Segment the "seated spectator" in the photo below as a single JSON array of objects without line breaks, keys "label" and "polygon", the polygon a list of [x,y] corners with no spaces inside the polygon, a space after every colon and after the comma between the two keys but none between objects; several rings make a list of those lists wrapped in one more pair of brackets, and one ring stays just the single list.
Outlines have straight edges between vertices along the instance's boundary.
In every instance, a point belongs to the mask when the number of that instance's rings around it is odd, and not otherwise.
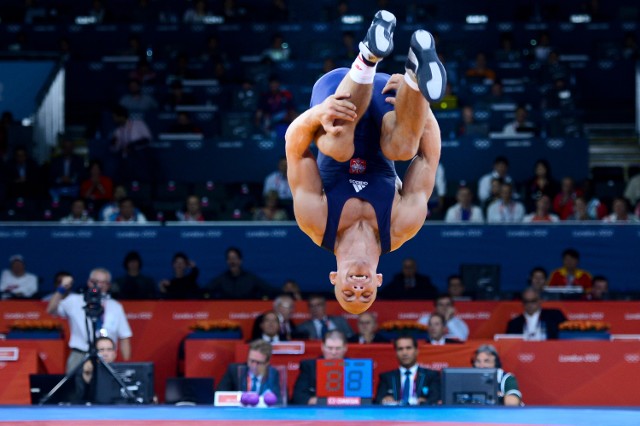
[{"label": "seated spectator", "polygon": [[487,137],[489,133],[489,127],[488,123],[478,123],[475,119],[473,106],[467,105],[462,108],[461,115],[461,122],[458,129],[458,136],[485,137]]},{"label": "seated spectator", "polygon": [[[447,331],[445,337],[462,341],[467,341],[469,334],[469,328],[465,321],[455,314],[456,312],[453,299],[447,294],[439,295],[434,302],[435,309],[434,312],[442,316],[445,320],[445,326]],[[427,314],[418,319],[418,323],[428,326],[431,315]]]},{"label": "seated spectator", "polygon": [[176,122],[172,124],[168,130],[168,133],[177,134],[203,134],[202,129],[195,124],[191,119],[190,115],[186,111],[181,111],[177,113]]},{"label": "seated spectator", "polygon": [[484,215],[481,208],[472,204],[473,199],[473,195],[469,187],[462,186],[458,188],[456,198],[458,203],[448,208],[445,218],[445,222],[450,223],[462,223],[466,222],[471,223],[484,223]]},{"label": "seated spectator", "polygon": [[152,137],[151,132],[144,120],[129,118],[129,110],[119,105],[113,108],[112,115],[113,119],[117,126],[112,135],[111,140],[111,149],[115,154],[118,160],[118,176],[120,181],[125,182],[135,181],[150,182],[153,176],[153,171],[151,167],[152,154],[149,150]]},{"label": "seated spectator", "polygon": [[276,191],[270,191],[265,197],[264,206],[256,209],[253,214],[253,220],[260,221],[282,221],[289,220],[285,209],[279,207],[279,200],[278,195]]},{"label": "seated spectator", "polygon": [[438,313],[434,313],[430,315],[428,322],[428,336],[427,343],[434,345],[441,345],[455,343],[463,343],[458,339],[445,337],[446,330],[445,321],[444,317]]},{"label": "seated spectator", "polygon": [[453,301],[467,301],[472,300],[471,295],[466,292],[465,286],[460,275],[455,274],[448,276],[447,283],[447,293]]},{"label": "seated spectator", "polygon": [[204,222],[205,220],[204,216],[201,210],[201,202],[200,198],[196,195],[192,195],[187,198],[186,203],[186,210],[177,212],[176,214],[178,221],[183,222]]},{"label": "seated spectator", "polygon": [[378,326],[376,318],[372,313],[366,312],[359,315],[357,323],[358,327],[358,333],[353,335],[348,340],[349,343],[367,344],[374,343],[388,343],[389,340],[377,332],[378,330]]},{"label": "seated spectator", "polygon": [[375,399],[375,404],[388,405],[437,405],[441,398],[441,386],[439,372],[421,367],[418,363],[418,345],[415,338],[407,335],[398,337],[393,343],[399,368],[391,371],[380,373]]},{"label": "seated spectator", "polygon": [[559,325],[563,322],[567,320],[564,314],[559,309],[552,309],[542,308],[540,294],[530,286],[522,292],[522,301],[524,309],[523,313],[509,321],[506,330],[506,334],[522,334],[525,340],[537,341],[551,339],[557,339],[559,332]]},{"label": "seated spectator", "polygon": [[558,187],[557,183],[553,178],[549,164],[545,159],[540,159],[535,162],[533,176],[525,183],[525,207],[527,211],[532,211],[535,207],[537,200],[543,195],[548,196],[550,200],[553,200],[558,191]]},{"label": "seated spectator", "polygon": [[476,55],[475,61],[472,67],[466,70],[465,74],[467,78],[477,79],[483,81],[492,82],[496,80],[496,74],[493,70],[488,67],[486,55],[482,52],[478,52]]},{"label": "seated spectator", "polygon": [[481,345],[475,352],[473,358],[473,368],[497,368],[498,372],[499,390],[498,395],[500,404],[507,406],[519,406],[523,405],[522,400],[522,394],[519,389],[517,381],[515,377],[512,373],[505,372],[502,368],[502,364],[496,349],[493,345]]},{"label": "seated spectator", "polygon": [[91,160],[89,167],[89,177],[83,181],[80,187],[80,196],[86,200],[97,201],[110,201],[113,197],[113,184],[111,178],[102,174],[102,163],[97,160]]},{"label": "seated spectator", "polygon": [[267,299],[273,296],[275,292],[267,283],[256,275],[246,270],[242,267],[243,260],[242,253],[238,248],[231,247],[226,250],[226,261],[228,268],[227,270],[213,279],[208,286],[208,297],[212,299]]},{"label": "seated spectator", "polygon": [[537,131],[537,126],[533,122],[528,120],[528,112],[526,108],[522,106],[518,106],[515,113],[515,120],[504,125],[502,133],[505,135],[528,135],[533,136]]},{"label": "seated spectator", "polygon": [[[83,365],[82,368],[78,370],[75,376],[75,395],[73,403],[78,404],[90,404],[95,402],[95,395],[92,395],[91,386],[94,374],[94,366],[91,360],[86,360]],[[105,364],[109,364],[116,361],[117,355],[115,342],[109,337],[104,336],[96,339],[95,344],[97,354]]]},{"label": "seated spectator", "polygon": [[81,176],[84,170],[84,160],[81,156],[74,153],[74,142],[67,138],[63,138],[60,142],[60,154],[52,159],[49,168],[49,183],[50,185],[49,192],[53,200],[64,197],[71,198],[77,198],[79,194]]},{"label": "seated spectator", "polygon": [[327,315],[326,310],[326,300],[324,296],[318,295],[313,295],[308,298],[308,309],[311,318],[297,326],[296,331],[306,339],[315,340],[322,340],[325,335],[334,330],[340,331],[344,337],[345,341],[353,336],[353,331],[346,320],[341,316],[337,316]]},{"label": "seated spectator", "polygon": [[521,52],[514,48],[514,42],[512,33],[502,33],[500,36],[500,45],[499,49],[495,53],[495,57],[497,61],[508,62],[518,62],[521,58]]},{"label": "seated spectator", "polygon": [[500,199],[493,202],[488,206],[487,213],[487,223],[521,223],[525,215],[524,207],[522,203],[514,200],[512,196],[513,192],[512,184],[508,183],[502,183],[500,190]]},{"label": "seated spectator", "polygon": [[578,268],[580,258],[580,254],[577,250],[570,248],[563,250],[562,257],[562,267],[556,269],[551,272],[548,285],[553,287],[560,286],[579,286],[583,288],[585,292],[590,290],[592,283],[592,276],[588,271]]},{"label": "seated spectator", "polygon": [[194,261],[189,259],[185,253],[181,252],[174,253],[172,261],[173,275],[172,279],[164,279],[159,282],[159,290],[163,299],[198,299],[200,296],[200,289],[197,280],[199,276],[199,269]]},{"label": "seated spectator", "polygon": [[503,180],[499,178],[492,178],[490,184],[491,183],[489,196],[486,200],[482,202],[482,210],[485,217],[486,218],[489,206],[496,201],[500,201],[500,194]]},{"label": "seated spectator", "polygon": [[565,220],[574,212],[574,202],[577,197],[581,195],[581,192],[575,188],[574,181],[571,177],[563,177],[561,184],[561,190],[555,197],[553,200],[553,209],[558,215],[561,220]]},{"label": "seated spectator", "polygon": [[141,270],[143,265],[142,259],[140,255],[137,251],[131,251],[126,254],[123,262],[123,266],[125,270],[125,275],[119,277],[114,280],[111,287],[111,296],[118,300],[144,300],[156,298],[156,287],[154,281],[151,277],[142,274]]},{"label": "seated spectator", "polygon": [[279,323],[277,313],[270,311],[265,313],[261,316],[261,320],[259,324],[260,334],[257,338],[263,340],[267,342],[275,343],[287,340],[281,337],[279,333]]},{"label": "seated spectator", "polygon": [[548,275],[547,270],[539,266],[535,267],[530,271],[528,281],[529,286],[542,295],[542,293],[547,285],[547,281]]},{"label": "seated spectator", "polygon": [[281,289],[282,292],[291,296],[295,301],[299,301],[303,300],[302,294],[299,285],[294,280],[288,279],[283,285]]},{"label": "seated spectator", "polygon": [[77,199],[72,202],[71,206],[71,210],[69,215],[62,218],[60,222],[64,224],[86,224],[95,222],[89,215],[87,211],[85,201],[82,199]]},{"label": "seated spectator", "polygon": [[[316,378],[317,374],[316,363],[317,359],[304,359],[300,363],[298,377],[295,382],[291,402],[294,405],[317,405],[318,401],[316,394]],[[322,356],[318,359],[333,360],[340,360],[344,359],[347,349],[347,339],[342,331],[336,330],[331,330],[324,335],[321,346]]]},{"label": "seated spectator", "polygon": [[566,221],[589,221],[594,220],[590,215],[588,209],[587,202],[584,196],[577,196],[574,201],[573,212],[567,217]]},{"label": "seated spectator", "polygon": [[547,195],[541,195],[536,203],[536,210],[532,213],[525,215],[523,219],[523,223],[542,222],[552,222],[554,223],[560,220],[558,216],[550,212],[550,208],[551,202]]},{"label": "seated spectator", "polygon": [[640,222],[640,218],[639,218],[632,213],[628,202],[626,198],[620,197],[616,197],[613,201],[612,205],[612,209],[613,213],[607,216],[603,220],[603,222],[610,223],[636,223]]},{"label": "seated spectator", "polygon": [[297,336],[296,326],[292,319],[295,308],[295,301],[289,294],[283,294],[275,298],[273,305],[275,312],[278,318],[279,324],[279,334],[282,340],[291,340],[292,338]]},{"label": "seated spectator", "polygon": [[22,198],[31,198],[38,197],[41,192],[41,184],[40,171],[37,163],[31,157],[25,146],[19,145],[14,148],[13,155],[11,159],[3,166],[7,181],[7,197],[11,199]]},{"label": "seated spectator", "polygon": [[416,260],[412,258],[407,258],[403,260],[401,272],[395,275],[390,282],[379,290],[379,296],[381,300],[403,300],[428,299],[433,300],[437,296],[438,291],[432,282],[429,276],[418,273]]},{"label": "seated spectator", "polygon": [[275,33],[271,38],[271,42],[268,48],[265,49],[262,53],[263,57],[273,62],[280,62],[289,60],[291,55],[291,51],[289,48],[289,44],[285,42],[283,35],[280,33]]},{"label": "seated spectator", "polygon": [[113,193],[113,199],[102,206],[98,214],[98,220],[106,222],[109,221],[118,216],[119,212],[119,205],[121,200],[127,197],[127,191],[123,185],[119,185],[114,188]]},{"label": "seated spectator", "polygon": [[272,354],[271,344],[262,340],[257,340],[250,343],[246,363],[232,363],[228,367],[216,390],[217,391],[233,391],[254,392],[262,395],[269,390],[277,396],[278,403],[282,403],[282,396],[280,384],[280,376],[278,370],[269,364]]},{"label": "seated spectator", "polygon": [[501,156],[495,158],[492,171],[484,175],[479,179],[478,186],[478,190],[477,194],[480,201],[484,203],[491,195],[492,181],[494,179],[499,179],[501,183],[510,183],[514,181],[508,173],[509,165],[508,158]]},{"label": "seated spectator", "polygon": [[128,85],[128,93],[122,96],[119,101],[119,105],[127,109],[132,114],[143,114],[150,111],[156,110],[158,107],[158,103],[152,96],[142,92],[141,82],[135,79],[130,79]]},{"label": "seated spectator", "polygon": [[267,196],[271,191],[275,191],[280,199],[281,200],[292,201],[292,196],[287,177],[287,162],[286,157],[281,157],[278,163],[277,169],[271,173],[265,178],[263,186],[263,196]]},{"label": "seated spectator", "polygon": [[119,205],[118,212],[110,217],[109,222],[125,223],[131,223],[144,224],[148,222],[145,215],[136,208],[133,201],[130,197],[124,197],[119,201]]},{"label": "seated spectator", "polygon": [[[609,211],[606,205],[600,200],[595,192],[595,185],[593,179],[586,179],[583,183],[582,191],[586,204],[586,208],[588,216],[593,220],[598,220],[603,219],[607,215]],[[576,199],[581,195],[578,192]],[[574,211],[575,209],[575,202],[574,200]]]},{"label": "seated spectator", "polygon": [[583,300],[592,301],[603,301],[610,300],[610,296],[609,289],[608,280],[605,276],[601,275],[595,275],[592,280],[592,286],[590,291],[584,295]]},{"label": "seated spectator", "polygon": [[26,271],[24,257],[19,254],[14,254],[9,259],[9,269],[3,270],[0,279],[0,286],[1,300],[13,298],[15,299],[30,298],[36,294],[38,290],[38,279],[36,275]]},{"label": "seated spectator", "polygon": [[280,81],[275,75],[269,78],[269,86],[268,91],[262,94],[255,116],[255,123],[257,127],[268,133],[276,131],[278,126],[286,126],[292,122],[296,115],[294,102],[292,93],[288,90],[281,87]]}]

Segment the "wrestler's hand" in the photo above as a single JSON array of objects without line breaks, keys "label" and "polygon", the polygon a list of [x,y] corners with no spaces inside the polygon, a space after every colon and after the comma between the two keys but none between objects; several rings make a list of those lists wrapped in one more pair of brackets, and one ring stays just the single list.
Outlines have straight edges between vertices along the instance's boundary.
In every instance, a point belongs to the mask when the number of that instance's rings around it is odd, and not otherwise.
[{"label": "wrestler's hand", "polygon": [[319,119],[322,126],[326,133],[336,136],[340,134],[343,130],[344,122],[354,122],[357,116],[355,104],[348,100],[352,96],[348,93],[343,92],[330,96],[320,104],[319,115]]},{"label": "wrestler's hand", "polygon": [[[381,93],[384,94],[394,91],[397,92],[401,86],[404,82],[404,78],[403,74],[393,74],[389,79],[386,84]],[[385,99],[385,102],[395,105],[395,96],[390,96]]]}]

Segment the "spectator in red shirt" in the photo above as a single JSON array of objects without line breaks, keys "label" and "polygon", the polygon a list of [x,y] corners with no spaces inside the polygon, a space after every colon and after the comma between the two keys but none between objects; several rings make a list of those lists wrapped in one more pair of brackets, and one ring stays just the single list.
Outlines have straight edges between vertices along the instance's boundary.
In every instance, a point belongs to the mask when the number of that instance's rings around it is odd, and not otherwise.
[{"label": "spectator in red shirt", "polygon": [[588,271],[578,268],[580,256],[577,250],[569,248],[562,253],[563,266],[552,271],[549,281],[549,286],[581,286],[586,291],[590,291],[592,284],[592,276]]},{"label": "spectator in red shirt", "polygon": [[574,180],[570,177],[565,177],[562,179],[561,190],[555,197],[553,203],[553,210],[557,213],[561,220],[566,220],[574,211],[575,198],[582,195],[580,190],[577,190],[574,185]]},{"label": "spectator in red shirt", "polygon": [[111,178],[102,174],[102,167],[100,161],[94,160],[90,163],[89,170],[89,178],[83,181],[80,188],[80,194],[83,198],[94,201],[107,201],[113,199],[113,184]]}]

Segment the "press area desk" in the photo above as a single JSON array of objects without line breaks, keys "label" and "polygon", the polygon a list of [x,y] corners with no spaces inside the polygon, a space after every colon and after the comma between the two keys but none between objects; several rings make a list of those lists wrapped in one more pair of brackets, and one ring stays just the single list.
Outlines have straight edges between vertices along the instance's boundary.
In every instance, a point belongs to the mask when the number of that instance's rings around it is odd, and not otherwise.
[{"label": "press area desk", "polygon": [[[466,343],[436,346],[419,343],[419,364],[438,370],[448,367],[469,367],[474,352],[480,344],[487,343],[495,344],[505,370],[515,374],[526,405],[603,406],[640,406],[640,393],[635,391],[640,380],[640,341],[563,340],[542,342],[472,340]],[[190,377],[213,377],[218,384],[229,362],[247,362],[247,344],[242,342],[198,339],[188,339],[185,346],[185,376]],[[378,374],[398,367],[392,344],[377,344],[365,345],[349,344],[347,358],[372,358],[374,362],[374,391],[377,386]],[[276,354],[272,356],[271,365],[286,367],[290,396],[298,373],[299,363],[302,359],[315,358],[321,355],[320,342],[305,342],[305,354]]]}]

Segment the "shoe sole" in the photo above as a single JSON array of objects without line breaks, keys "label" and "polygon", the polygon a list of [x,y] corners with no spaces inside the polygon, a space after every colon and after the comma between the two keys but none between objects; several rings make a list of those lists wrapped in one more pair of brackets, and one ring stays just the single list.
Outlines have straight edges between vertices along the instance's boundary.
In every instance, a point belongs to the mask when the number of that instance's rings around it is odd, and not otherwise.
[{"label": "shoe sole", "polygon": [[407,68],[415,73],[420,91],[427,100],[431,102],[439,101],[444,96],[446,85],[446,72],[444,67],[438,58],[435,48],[435,42],[432,35],[428,32],[424,30],[417,30],[412,36],[409,54],[407,60]]},{"label": "shoe sole", "polygon": [[[367,34],[366,40],[366,44],[371,53],[377,57],[382,58],[386,57],[393,51],[393,35],[396,24],[396,18],[392,13],[384,10],[381,10],[375,14],[374,20]],[[373,41],[375,45],[371,45],[370,41]]]}]

